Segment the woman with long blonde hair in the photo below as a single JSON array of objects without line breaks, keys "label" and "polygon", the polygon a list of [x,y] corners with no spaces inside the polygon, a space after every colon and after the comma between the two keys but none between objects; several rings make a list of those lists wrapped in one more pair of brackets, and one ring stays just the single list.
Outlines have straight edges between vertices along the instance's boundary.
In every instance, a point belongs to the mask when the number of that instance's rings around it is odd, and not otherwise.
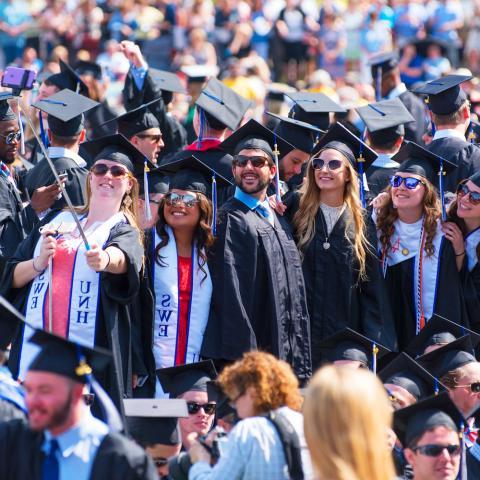
[{"label": "woman with long blonde hair", "polygon": [[303,257],[303,268],[311,326],[312,350],[312,364],[315,369],[322,362],[320,342],[346,326],[390,348],[394,347],[395,339],[390,327],[388,308],[382,303],[385,296],[382,291],[381,278],[375,247],[375,230],[363,210],[360,198],[359,178],[355,169],[356,161],[361,152],[366,164],[373,162],[376,156],[372,150],[340,124],[335,124],[316,146],[307,167],[306,179],[300,191],[295,193],[287,214],[291,217],[298,247]]},{"label": "woman with long blonde hair", "polygon": [[398,334],[399,350],[403,349],[422,328],[434,313],[462,324],[469,324],[457,263],[458,258],[463,261],[465,250],[460,243],[455,249],[451,226],[441,223],[442,209],[434,183],[438,177],[441,162],[447,172],[453,167],[445,160],[412,142],[407,142],[392,159],[401,164],[383,195],[383,200],[375,204],[374,217],[377,225],[378,245],[388,293]]},{"label": "woman with long blonde hair", "polygon": [[309,448],[313,466],[319,480],[392,480],[396,478],[391,451],[388,441],[388,434],[392,424],[392,409],[382,384],[373,374],[366,370],[353,369],[345,366],[336,366],[330,365],[322,368],[315,374],[308,386],[303,408],[305,437]]},{"label": "woman with long blonde hair", "polygon": [[8,297],[20,311],[24,312],[29,326],[22,327],[13,341],[10,367],[15,377],[22,379],[35,351],[28,341],[32,333],[32,327],[46,330],[60,336],[90,347],[99,346],[112,352],[114,363],[103,373],[95,375],[119,406],[124,395],[132,396],[133,351],[141,349],[132,339],[132,322],[129,305],[138,294],[143,257],[142,235],[137,225],[138,184],[134,174],[143,168],[144,156],[121,135],[113,135],[84,144],[94,160],[87,178],[87,205],[77,211],[77,215],[88,244],[85,244],[71,212],[67,210],[50,212],[42,221],[40,229],[36,229],[21,243],[8,264],[4,284]]}]

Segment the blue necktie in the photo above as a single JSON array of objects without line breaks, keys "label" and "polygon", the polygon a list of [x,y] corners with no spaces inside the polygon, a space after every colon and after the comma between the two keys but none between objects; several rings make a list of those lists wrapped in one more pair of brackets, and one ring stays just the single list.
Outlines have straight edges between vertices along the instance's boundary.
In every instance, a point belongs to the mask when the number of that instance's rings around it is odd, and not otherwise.
[{"label": "blue necktie", "polygon": [[[274,221],[273,219],[273,215],[268,205],[268,199],[267,201],[260,203],[256,208],[256,209],[262,216],[268,220],[271,225],[273,225]],[[264,203],[267,202],[266,204]]]},{"label": "blue necktie", "polygon": [[59,480],[60,476],[59,471],[59,463],[56,454],[57,451],[59,451],[59,445],[57,439],[51,439],[49,445],[50,449],[48,453],[44,458],[42,474],[42,480]]}]

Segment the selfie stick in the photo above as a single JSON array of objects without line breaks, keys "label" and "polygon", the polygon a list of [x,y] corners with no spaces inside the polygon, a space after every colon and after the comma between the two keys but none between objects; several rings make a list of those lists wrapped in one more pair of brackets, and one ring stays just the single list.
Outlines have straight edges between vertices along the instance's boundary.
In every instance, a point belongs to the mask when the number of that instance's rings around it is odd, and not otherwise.
[{"label": "selfie stick", "polygon": [[53,265],[52,258],[50,255],[48,263],[48,286],[49,284],[48,293],[48,316],[49,314],[48,325],[49,329],[47,330],[51,333],[53,333],[53,290],[52,292],[53,284]]},{"label": "selfie stick", "polygon": [[22,100],[21,104],[24,114],[28,124],[34,135],[47,161],[51,170],[54,175],[55,179],[59,186],[65,200],[68,208],[75,222],[79,232],[85,245],[86,251],[90,250],[90,246],[79,219],[74,207],[68,194],[59,176],[53,163],[48,154],[46,149],[38,135],[24,105]]}]

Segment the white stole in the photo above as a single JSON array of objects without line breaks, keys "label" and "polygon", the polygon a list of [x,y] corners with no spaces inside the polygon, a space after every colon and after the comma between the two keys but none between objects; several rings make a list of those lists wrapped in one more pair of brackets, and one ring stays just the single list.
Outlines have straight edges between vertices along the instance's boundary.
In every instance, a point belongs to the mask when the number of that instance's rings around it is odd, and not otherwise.
[{"label": "white stole", "polygon": [[480,242],[480,227],[473,231],[468,234],[465,239],[465,248],[467,259],[468,270],[472,271],[475,266],[477,265],[478,261],[477,251],[477,247]]},{"label": "white stole", "polygon": [[[66,234],[64,239],[76,253],[71,279],[70,290],[66,289],[66,294],[70,293],[69,298],[69,319],[67,327],[67,338],[80,344],[90,347],[94,346],[96,319],[100,290],[100,272],[96,272],[87,265],[84,254],[86,249],[82,239]],[[44,306],[48,306],[48,269],[33,279],[30,289],[25,311],[26,320],[33,328],[44,329]],[[89,244],[96,244],[103,247],[108,239],[112,228],[119,223],[125,223],[126,219],[123,213],[119,212],[95,228],[85,231]],[[39,347],[28,342],[33,333],[33,329],[25,325],[19,368],[19,378],[23,381],[25,372],[33,359],[39,351]],[[77,227],[71,214],[67,211],[62,211],[44,227],[50,230],[72,231]],[[42,239],[41,237],[36,244],[33,259],[39,255]],[[55,256],[52,263],[55,269]]]}]

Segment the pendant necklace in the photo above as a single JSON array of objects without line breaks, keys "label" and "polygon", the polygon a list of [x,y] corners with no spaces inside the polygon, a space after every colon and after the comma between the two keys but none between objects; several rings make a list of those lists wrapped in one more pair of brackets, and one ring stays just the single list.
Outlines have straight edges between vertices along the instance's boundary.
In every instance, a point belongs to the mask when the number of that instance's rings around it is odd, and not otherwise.
[{"label": "pendant necklace", "polygon": [[328,213],[328,219],[331,226],[331,229],[329,234],[328,231],[328,226],[325,215],[325,213],[322,209],[323,216],[322,221],[323,219],[322,225],[324,232],[325,240],[322,245],[324,250],[328,250],[329,249],[331,245],[329,241],[329,238],[334,227],[338,220],[340,216],[343,212],[343,207],[339,212],[334,222],[332,224],[331,218],[331,214],[329,210]]}]

